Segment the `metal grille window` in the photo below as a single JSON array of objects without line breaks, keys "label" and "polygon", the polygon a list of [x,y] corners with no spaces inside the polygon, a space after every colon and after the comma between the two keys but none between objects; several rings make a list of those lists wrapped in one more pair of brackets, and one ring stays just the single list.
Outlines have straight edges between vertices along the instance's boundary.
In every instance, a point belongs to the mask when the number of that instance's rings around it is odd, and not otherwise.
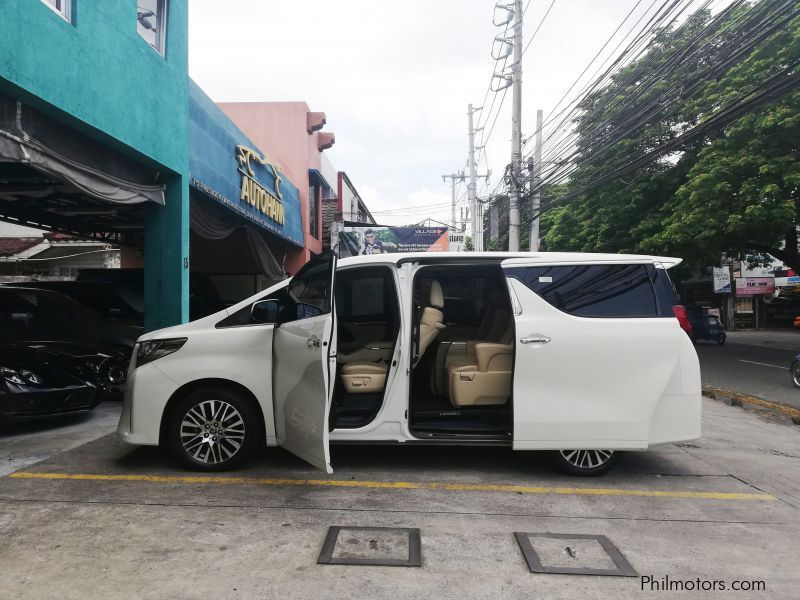
[{"label": "metal grille window", "polygon": [[42,0],[45,4],[67,21],[71,23],[71,16],[72,0]]},{"label": "metal grille window", "polygon": [[167,0],[138,0],[137,17],[137,30],[140,36],[155,50],[162,56],[165,54],[166,40],[167,12]]}]

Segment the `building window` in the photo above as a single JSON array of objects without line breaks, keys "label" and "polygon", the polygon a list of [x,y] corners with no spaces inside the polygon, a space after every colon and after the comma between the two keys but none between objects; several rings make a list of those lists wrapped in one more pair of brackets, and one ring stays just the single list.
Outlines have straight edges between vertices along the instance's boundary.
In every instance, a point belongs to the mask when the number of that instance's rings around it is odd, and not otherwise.
[{"label": "building window", "polygon": [[753,314],[753,298],[749,296],[743,297],[735,297],[735,312],[739,314]]},{"label": "building window", "polygon": [[71,23],[71,10],[72,0],[42,0],[45,4],[67,21]]},{"label": "building window", "polygon": [[167,0],[138,0],[137,19],[137,30],[140,36],[154,49],[162,56],[165,55],[167,15]]},{"label": "building window", "polygon": [[313,237],[319,239],[319,201],[320,189],[316,186],[310,187],[309,202],[309,234]]}]

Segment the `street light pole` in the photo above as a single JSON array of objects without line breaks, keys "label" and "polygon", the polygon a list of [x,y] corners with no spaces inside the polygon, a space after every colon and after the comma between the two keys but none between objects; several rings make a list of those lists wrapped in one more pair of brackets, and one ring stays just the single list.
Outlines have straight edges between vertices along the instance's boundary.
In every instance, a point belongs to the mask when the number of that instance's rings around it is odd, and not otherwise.
[{"label": "street light pole", "polygon": [[451,181],[451,224],[453,233],[457,230],[456,211],[456,183],[465,181],[465,176],[463,171],[462,171],[448,175],[442,175],[443,181],[447,181],[448,177]]},{"label": "street light pole", "polygon": [[539,215],[541,203],[540,187],[542,164],[542,133],[543,111],[538,108],[536,118],[536,125],[533,169],[532,178],[532,194],[531,207],[532,215],[530,235],[530,252],[536,252],[539,250],[540,240],[540,228]]},{"label": "street light pole", "polygon": [[521,85],[522,33],[523,17],[522,0],[514,0],[514,24],[512,82],[513,101],[512,108],[512,137],[511,180],[509,215],[509,251],[519,251],[520,209],[519,211],[521,172],[521,104],[522,100]]},{"label": "street light pole", "polygon": [[474,127],[474,113],[482,108],[475,109],[472,104],[468,104],[468,135],[469,145],[468,160],[469,172],[468,195],[469,204],[471,215],[471,225],[473,246],[475,251],[483,251],[483,235],[482,208],[479,204],[477,196],[477,188],[476,179],[481,178],[489,179],[490,173],[478,175],[476,172],[475,149],[474,138],[477,131]]}]

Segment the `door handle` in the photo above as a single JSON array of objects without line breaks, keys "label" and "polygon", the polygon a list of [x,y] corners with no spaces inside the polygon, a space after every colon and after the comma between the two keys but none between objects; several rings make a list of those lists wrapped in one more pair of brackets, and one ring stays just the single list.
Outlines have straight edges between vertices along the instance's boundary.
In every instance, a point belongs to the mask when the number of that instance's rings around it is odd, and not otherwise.
[{"label": "door handle", "polygon": [[538,343],[545,344],[551,341],[550,337],[542,334],[533,334],[533,335],[520,339],[520,343],[525,344]]},{"label": "door handle", "polygon": [[307,346],[310,348],[316,348],[320,347],[321,343],[320,339],[315,335],[313,335],[307,339]]}]

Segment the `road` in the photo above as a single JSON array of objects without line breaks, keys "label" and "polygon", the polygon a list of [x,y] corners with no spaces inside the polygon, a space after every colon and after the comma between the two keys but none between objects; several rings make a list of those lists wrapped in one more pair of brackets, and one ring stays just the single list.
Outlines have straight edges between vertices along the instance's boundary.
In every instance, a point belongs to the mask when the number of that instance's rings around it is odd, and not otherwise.
[{"label": "road", "polygon": [[[712,595],[719,598],[796,598],[800,582],[800,561],[796,551],[800,530],[800,428],[772,422],[744,410],[704,398],[702,439],[630,453],[607,475],[597,479],[569,478],[554,471],[544,455],[494,447],[336,446],[330,450],[335,473],[328,477],[280,448],[264,448],[251,463],[233,473],[205,474],[183,471],[159,448],[132,448],[113,436],[112,406],[67,425],[57,438],[51,426],[22,435],[0,432],[0,445],[13,437],[15,464],[0,480],[0,588],[2,598],[80,600],[133,597],[141,600],[227,598],[238,600],[285,598],[432,598],[452,600],[471,598],[616,598],[669,597],[644,581],[723,582],[728,589],[743,582],[751,592]],[[605,535],[641,577],[624,577],[530,573],[515,533],[528,540],[543,563],[552,567],[615,569],[609,554],[583,535]],[[318,564],[330,526],[343,529],[332,552],[340,558],[403,559],[411,556],[409,539],[381,528],[418,528],[421,567]],[[711,597],[699,588],[684,597]],[[20,459],[35,455],[43,459],[34,465]],[[564,535],[560,544],[546,537],[551,534]]]},{"label": "road", "polygon": [[800,390],[793,385],[789,372],[789,366],[794,358],[800,351],[800,332],[786,331],[782,332],[730,332],[727,344],[719,346],[715,343],[699,342],[696,347],[700,360],[703,383],[717,387],[752,395],[798,408],[800,408]]}]

